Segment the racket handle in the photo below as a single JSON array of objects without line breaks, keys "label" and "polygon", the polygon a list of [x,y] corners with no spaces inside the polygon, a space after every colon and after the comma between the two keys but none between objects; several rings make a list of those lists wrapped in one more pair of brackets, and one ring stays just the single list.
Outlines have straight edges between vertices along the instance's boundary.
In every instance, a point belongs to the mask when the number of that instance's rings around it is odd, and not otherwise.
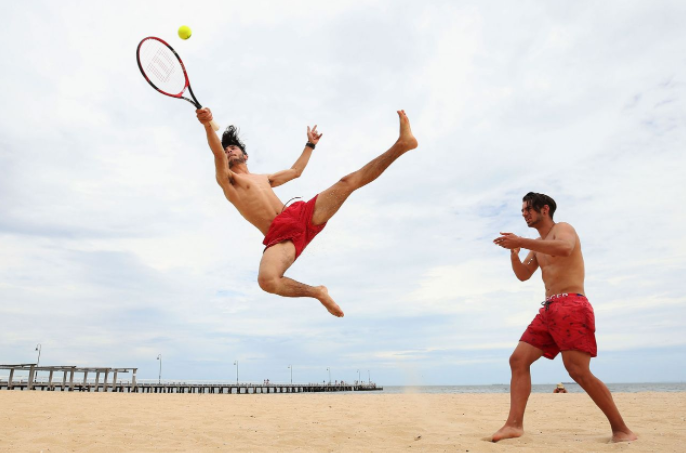
[{"label": "racket handle", "polygon": [[213,119],[210,123],[214,131],[218,131],[220,127],[219,126]]}]

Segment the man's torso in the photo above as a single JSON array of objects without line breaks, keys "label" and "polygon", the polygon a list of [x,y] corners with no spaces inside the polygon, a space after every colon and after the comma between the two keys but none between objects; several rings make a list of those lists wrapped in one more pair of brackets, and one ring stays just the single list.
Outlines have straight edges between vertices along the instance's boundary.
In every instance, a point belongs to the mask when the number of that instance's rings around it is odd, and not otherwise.
[{"label": "man's torso", "polygon": [[[568,293],[578,293],[585,294],[584,285],[584,264],[579,237],[573,229],[572,230],[576,240],[571,255],[567,257],[563,256],[554,256],[538,252],[534,252],[535,257],[541,269],[547,297],[557,294]],[[559,229],[562,224],[558,223],[551,230],[544,239],[554,240]]]},{"label": "man's torso", "polygon": [[261,231],[265,236],[273,220],[283,209],[283,204],[276,195],[272,188],[267,175],[246,173],[234,173],[233,180],[217,181],[223,190],[226,197],[236,208],[245,219]]}]

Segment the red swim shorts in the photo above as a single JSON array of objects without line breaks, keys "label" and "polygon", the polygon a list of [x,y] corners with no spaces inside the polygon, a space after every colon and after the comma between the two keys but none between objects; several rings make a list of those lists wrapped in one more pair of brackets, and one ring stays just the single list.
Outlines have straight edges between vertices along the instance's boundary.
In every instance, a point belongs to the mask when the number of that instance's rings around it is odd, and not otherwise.
[{"label": "red swim shorts", "polygon": [[290,240],[294,243],[296,251],[296,260],[305,248],[324,227],[326,223],[319,225],[314,225],[312,221],[317,195],[314,198],[307,202],[299,201],[289,206],[273,220],[263,242],[266,247],[265,249],[282,242]]},{"label": "red swim shorts", "polygon": [[584,295],[580,294],[564,294],[549,297],[522,336],[520,340],[540,349],[544,352],[543,356],[553,360],[560,351],[574,350],[588,353],[593,357],[597,357],[597,346],[595,336],[595,318],[592,306]]}]

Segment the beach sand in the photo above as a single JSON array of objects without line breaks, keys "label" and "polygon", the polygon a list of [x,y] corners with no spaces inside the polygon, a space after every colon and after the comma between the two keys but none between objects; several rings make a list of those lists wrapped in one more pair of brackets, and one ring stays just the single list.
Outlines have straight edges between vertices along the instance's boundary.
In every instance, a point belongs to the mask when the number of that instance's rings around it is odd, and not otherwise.
[{"label": "beach sand", "polygon": [[291,451],[314,452],[396,452],[400,451],[455,452],[686,452],[686,393],[617,393],[614,397],[627,423],[640,439],[630,444],[608,444],[610,433],[608,422],[586,394],[533,394],[529,400],[524,437],[493,444],[487,440],[502,425],[508,413],[509,398],[508,394],[382,394],[362,393],[233,395],[84,393],[0,391],[0,452],[217,452],[272,452]]}]

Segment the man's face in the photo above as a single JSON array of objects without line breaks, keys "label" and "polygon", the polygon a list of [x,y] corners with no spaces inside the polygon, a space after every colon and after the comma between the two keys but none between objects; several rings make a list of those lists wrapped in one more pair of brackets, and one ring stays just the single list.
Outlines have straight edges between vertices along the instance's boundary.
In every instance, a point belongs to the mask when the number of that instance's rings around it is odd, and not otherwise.
[{"label": "man's face", "polygon": [[524,219],[529,227],[535,227],[536,224],[541,221],[543,211],[540,213],[536,212],[531,205],[530,202],[523,202],[521,212]]},{"label": "man's face", "polygon": [[244,163],[247,161],[247,157],[238,146],[234,145],[230,145],[225,148],[225,153],[226,153],[229,165],[229,169],[235,165]]}]

